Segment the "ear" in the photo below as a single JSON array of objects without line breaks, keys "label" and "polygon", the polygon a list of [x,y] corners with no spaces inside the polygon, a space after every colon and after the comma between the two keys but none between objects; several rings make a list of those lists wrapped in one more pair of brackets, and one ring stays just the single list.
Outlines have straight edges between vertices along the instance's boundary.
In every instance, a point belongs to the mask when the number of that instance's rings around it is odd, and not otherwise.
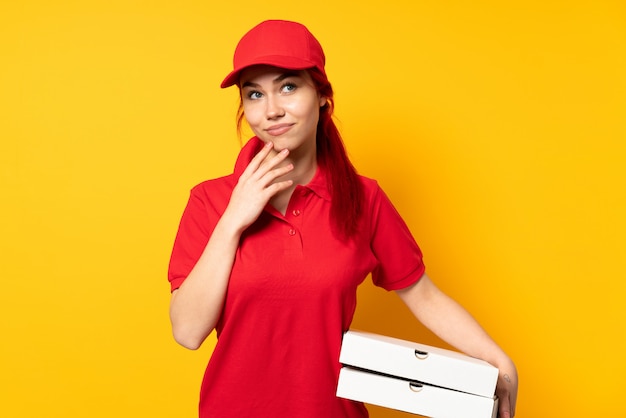
[{"label": "ear", "polygon": [[327,103],[327,98],[324,96],[320,96],[319,99],[319,106],[320,108],[326,105]]}]

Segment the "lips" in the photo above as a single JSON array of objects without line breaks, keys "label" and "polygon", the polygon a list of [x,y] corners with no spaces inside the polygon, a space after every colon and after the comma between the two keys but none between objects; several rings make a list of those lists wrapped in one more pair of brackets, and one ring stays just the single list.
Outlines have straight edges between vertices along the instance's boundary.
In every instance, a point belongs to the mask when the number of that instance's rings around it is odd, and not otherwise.
[{"label": "lips", "polygon": [[290,130],[293,125],[294,124],[286,123],[282,123],[284,124],[279,124],[273,125],[265,129],[265,130],[269,135],[274,136],[278,136],[283,134]]}]

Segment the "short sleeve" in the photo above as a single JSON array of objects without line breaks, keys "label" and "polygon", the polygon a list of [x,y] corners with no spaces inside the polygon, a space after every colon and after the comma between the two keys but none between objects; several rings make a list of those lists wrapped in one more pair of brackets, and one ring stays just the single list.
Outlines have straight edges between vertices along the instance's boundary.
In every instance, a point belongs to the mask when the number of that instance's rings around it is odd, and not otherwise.
[{"label": "short sleeve", "polygon": [[373,197],[371,227],[372,234],[371,239],[371,248],[378,262],[372,273],[372,279],[374,284],[387,290],[398,290],[409,286],[419,281],[425,270],[422,258],[422,253],[408,227],[383,190],[378,187]]},{"label": "short sleeve", "polygon": [[215,209],[209,204],[203,191],[201,185],[194,187],[191,191],[190,196],[180,221],[169,263],[168,276],[172,291],[176,290],[183,282],[192,270],[205,248],[211,234],[219,217]]}]

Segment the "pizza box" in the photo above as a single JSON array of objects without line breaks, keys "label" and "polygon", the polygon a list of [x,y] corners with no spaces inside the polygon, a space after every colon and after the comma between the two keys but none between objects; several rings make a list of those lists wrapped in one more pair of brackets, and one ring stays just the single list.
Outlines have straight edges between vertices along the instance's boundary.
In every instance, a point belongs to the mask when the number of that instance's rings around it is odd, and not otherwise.
[{"label": "pizza box", "polygon": [[403,340],[396,338],[361,331],[349,330],[344,335],[339,360],[342,364],[404,379],[413,380],[424,383],[487,398],[493,400],[499,372],[497,368],[484,361],[454,351]]},{"label": "pizza box", "polygon": [[494,397],[484,397],[430,385],[416,381],[403,379],[344,366],[340,371],[337,393],[338,397],[345,398],[433,418],[497,418],[498,400]]}]

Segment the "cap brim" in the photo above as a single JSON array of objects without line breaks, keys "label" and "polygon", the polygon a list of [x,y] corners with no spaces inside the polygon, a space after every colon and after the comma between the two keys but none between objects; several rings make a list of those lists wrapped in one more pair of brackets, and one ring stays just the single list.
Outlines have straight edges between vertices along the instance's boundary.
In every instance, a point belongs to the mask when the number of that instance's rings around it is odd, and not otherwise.
[{"label": "cap brim", "polygon": [[221,84],[221,88],[226,88],[238,83],[240,74],[245,69],[257,65],[268,65],[280,68],[292,70],[300,70],[317,67],[312,62],[288,56],[268,56],[266,57],[259,57],[252,62],[235,69],[227,75]]}]

